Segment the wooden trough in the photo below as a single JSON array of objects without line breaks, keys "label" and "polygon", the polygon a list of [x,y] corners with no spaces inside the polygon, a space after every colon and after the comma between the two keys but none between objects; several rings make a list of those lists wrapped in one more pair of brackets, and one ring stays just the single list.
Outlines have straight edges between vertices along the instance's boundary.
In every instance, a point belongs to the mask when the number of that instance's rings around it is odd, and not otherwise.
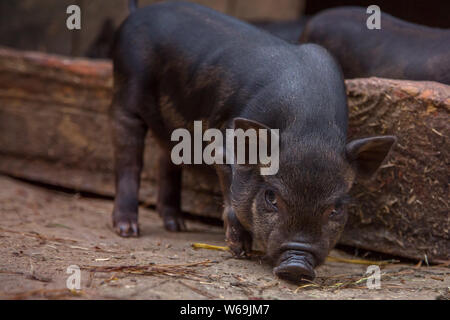
[{"label": "wooden trough", "polygon": [[[415,259],[439,262],[449,259],[449,175],[450,87],[439,83],[403,81],[370,78],[346,80],[350,111],[350,138],[393,133],[398,137],[398,143],[391,157],[373,181],[355,186],[351,192],[356,201],[351,207],[350,218],[340,242],[347,245]],[[76,59],[33,52],[23,52],[0,47],[0,173],[58,186],[109,196],[114,194],[112,146],[109,131],[108,112],[112,90],[112,68],[110,62]],[[183,175],[182,209],[193,214],[221,218],[221,198],[216,178],[212,173],[199,174],[186,170]],[[140,199],[146,203],[155,204],[158,148],[149,135]]]}]

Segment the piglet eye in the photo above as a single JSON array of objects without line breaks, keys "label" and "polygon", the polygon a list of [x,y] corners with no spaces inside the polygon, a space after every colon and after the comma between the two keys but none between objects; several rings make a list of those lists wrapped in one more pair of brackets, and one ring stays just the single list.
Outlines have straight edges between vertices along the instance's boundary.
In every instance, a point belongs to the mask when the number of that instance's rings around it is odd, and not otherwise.
[{"label": "piglet eye", "polygon": [[277,207],[277,202],[275,193],[271,190],[266,190],[265,195],[266,202],[275,207]]}]

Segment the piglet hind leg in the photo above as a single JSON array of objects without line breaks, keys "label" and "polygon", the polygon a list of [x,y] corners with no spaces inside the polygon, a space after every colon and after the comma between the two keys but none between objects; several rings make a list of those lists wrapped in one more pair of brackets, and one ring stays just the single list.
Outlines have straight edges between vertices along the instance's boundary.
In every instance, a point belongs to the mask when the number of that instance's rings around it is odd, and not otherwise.
[{"label": "piglet hind leg", "polygon": [[159,160],[159,189],[157,205],[157,209],[159,214],[163,220],[164,224],[166,230],[173,232],[185,231],[186,229],[185,223],[181,211],[181,180],[182,168],[176,165],[171,161],[170,152],[164,150],[161,154]]},{"label": "piglet hind leg", "polygon": [[139,236],[138,217],[140,176],[143,164],[143,153],[147,126],[134,110],[136,110],[138,96],[135,91],[127,92],[119,91],[115,96],[111,110],[113,142],[114,146],[115,172],[115,180],[116,192],[112,217],[112,221],[113,227],[117,234],[123,237],[135,237]]}]

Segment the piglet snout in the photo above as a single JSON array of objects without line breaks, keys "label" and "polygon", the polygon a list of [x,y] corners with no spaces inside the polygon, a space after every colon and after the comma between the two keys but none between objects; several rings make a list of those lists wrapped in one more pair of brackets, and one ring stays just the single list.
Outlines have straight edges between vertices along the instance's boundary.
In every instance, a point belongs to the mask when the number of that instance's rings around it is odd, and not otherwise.
[{"label": "piglet snout", "polygon": [[291,282],[298,283],[304,280],[313,280],[315,277],[314,266],[315,268],[315,260],[313,255],[309,252],[305,251],[291,250],[287,250],[282,253],[278,261],[279,261],[278,265],[273,270],[275,275],[284,280]]}]

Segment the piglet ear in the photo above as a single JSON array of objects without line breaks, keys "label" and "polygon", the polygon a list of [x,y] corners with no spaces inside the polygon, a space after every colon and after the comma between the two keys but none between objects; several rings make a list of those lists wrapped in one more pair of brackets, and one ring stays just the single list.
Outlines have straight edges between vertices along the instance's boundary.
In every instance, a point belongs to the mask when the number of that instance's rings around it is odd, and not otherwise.
[{"label": "piglet ear", "polygon": [[[278,149],[272,151],[272,144],[274,147],[278,146],[279,138],[279,130],[272,130],[267,126],[257,121],[241,118],[233,119],[234,130],[238,130],[240,129],[246,134],[252,135],[251,136],[256,139],[249,139],[245,138],[245,140],[239,139],[235,139],[234,152],[235,158],[239,158],[238,163],[242,165],[242,160],[245,159],[245,165],[255,165],[257,164],[261,167],[268,166],[271,161],[271,158],[277,156]],[[241,145],[243,141],[245,145]],[[276,142],[271,140],[276,139]],[[270,153],[270,158],[267,154]]]},{"label": "piglet ear", "polygon": [[[245,166],[253,165],[257,164],[258,147],[259,135],[259,129],[263,129],[270,130],[267,126],[257,121],[239,117],[233,119],[233,124],[234,130],[242,129],[245,133],[248,130],[254,130],[256,141],[251,141],[248,139],[244,140],[243,150],[244,154],[245,164],[240,163]],[[234,152],[235,159],[237,159],[238,152],[239,146],[236,142],[238,141],[235,139]],[[256,150],[256,154],[252,154],[254,160],[249,160],[252,158],[250,154],[250,150]],[[269,148],[270,146],[270,140],[269,142]],[[254,142],[257,145],[253,145]]]},{"label": "piglet ear", "polygon": [[373,176],[377,170],[385,160],[396,141],[396,136],[375,136],[377,137],[372,137],[354,140],[347,144],[346,151],[347,158],[354,167],[358,176],[367,179]]},{"label": "piglet ear", "polygon": [[248,119],[238,117],[240,118],[235,118],[233,119],[234,129],[242,129],[245,131],[248,129],[253,129],[257,131],[260,129],[265,129],[270,130],[270,128],[260,122]]}]

